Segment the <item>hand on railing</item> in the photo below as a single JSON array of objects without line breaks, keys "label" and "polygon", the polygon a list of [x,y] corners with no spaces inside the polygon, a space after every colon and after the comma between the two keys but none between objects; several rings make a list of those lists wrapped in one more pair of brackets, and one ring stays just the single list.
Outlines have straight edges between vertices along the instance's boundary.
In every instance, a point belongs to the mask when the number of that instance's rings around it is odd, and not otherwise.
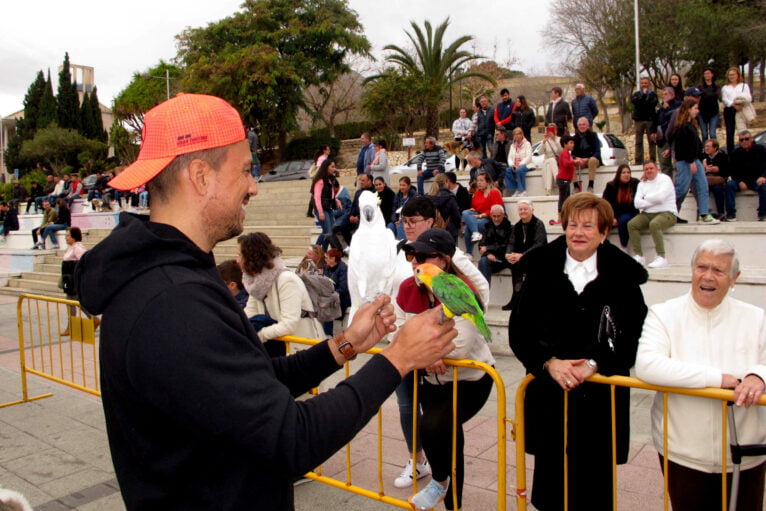
[{"label": "hand on railing", "polygon": [[755,374],[749,374],[734,388],[734,402],[738,407],[743,405],[747,408],[756,404],[757,404],[764,391],[765,387],[763,380]]}]

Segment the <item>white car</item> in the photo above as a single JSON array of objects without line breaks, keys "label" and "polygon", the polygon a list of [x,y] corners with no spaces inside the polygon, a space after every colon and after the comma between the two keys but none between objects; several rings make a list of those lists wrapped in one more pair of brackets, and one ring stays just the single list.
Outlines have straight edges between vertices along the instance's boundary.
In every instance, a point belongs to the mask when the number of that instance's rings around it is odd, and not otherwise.
[{"label": "white car", "polygon": [[[419,152],[406,162],[397,166],[389,168],[389,174],[417,174],[417,164],[413,162],[420,153]],[[445,161],[445,172],[455,171],[456,167],[455,162],[456,156],[449,154],[448,155]],[[423,164],[421,168],[425,168],[425,164]]]},{"label": "white car", "polygon": [[[608,133],[602,133],[598,132],[597,135],[601,145],[601,159],[604,166],[615,166],[624,163],[628,163],[628,155],[624,144],[616,135]],[[540,150],[541,142],[538,142],[532,146],[533,152],[532,163],[531,168],[542,168],[544,158]]]}]

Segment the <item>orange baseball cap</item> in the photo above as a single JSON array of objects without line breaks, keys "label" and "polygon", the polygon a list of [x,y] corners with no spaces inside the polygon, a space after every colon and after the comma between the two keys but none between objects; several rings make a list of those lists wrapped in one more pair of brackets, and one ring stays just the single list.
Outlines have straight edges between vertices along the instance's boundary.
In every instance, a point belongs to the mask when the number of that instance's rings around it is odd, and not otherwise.
[{"label": "orange baseball cap", "polygon": [[193,152],[225,146],[244,140],[246,136],[242,121],[236,109],[223,99],[208,95],[179,93],[177,96],[154,107],[145,114],[141,148],[137,160],[109,181],[108,185],[118,190],[130,190],[150,181],[171,163],[176,156]]}]

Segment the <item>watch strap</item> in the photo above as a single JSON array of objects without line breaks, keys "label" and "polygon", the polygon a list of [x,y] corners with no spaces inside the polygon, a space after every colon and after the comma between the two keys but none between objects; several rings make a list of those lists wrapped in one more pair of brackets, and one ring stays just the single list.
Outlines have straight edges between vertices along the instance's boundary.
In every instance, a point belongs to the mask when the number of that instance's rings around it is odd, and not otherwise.
[{"label": "watch strap", "polygon": [[341,331],[340,333],[333,338],[336,344],[338,351],[342,354],[345,359],[349,361],[353,360],[357,357],[357,353],[350,341],[345,338],[345,331]]}]

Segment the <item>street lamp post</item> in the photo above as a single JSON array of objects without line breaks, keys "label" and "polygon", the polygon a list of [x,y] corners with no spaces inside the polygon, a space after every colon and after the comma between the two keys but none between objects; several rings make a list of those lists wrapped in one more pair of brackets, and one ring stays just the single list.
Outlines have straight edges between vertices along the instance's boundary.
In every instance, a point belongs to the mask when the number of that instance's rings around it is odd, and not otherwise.
[{"label": "street lamp post", "polygon": [[639,15],[638,0],[634,0],[634,14],[635,36],[635,62],[636,84],[636,90],[640,90],[640,49],[639,38]]}]

